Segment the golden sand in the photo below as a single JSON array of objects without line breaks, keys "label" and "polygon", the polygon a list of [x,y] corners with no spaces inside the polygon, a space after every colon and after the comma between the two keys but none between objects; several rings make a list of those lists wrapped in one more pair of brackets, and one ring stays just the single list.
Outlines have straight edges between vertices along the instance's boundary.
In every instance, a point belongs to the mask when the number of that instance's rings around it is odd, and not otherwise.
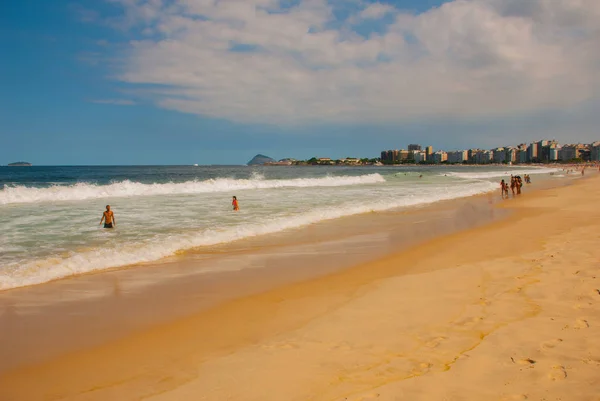
[{"label": "golden sand", "polygon": [[600,177],[595,176],[561,188],[534,192],[502,204],[515,212],[503,221],[436,239],[397,254],[330,275],[231,301],[184,319],[131,334],[110,343],[60,356],[41,364],[5,372],[0,378],[0,400],[238,400],[242,401],[299,400],[543,400],[600,400]]}]

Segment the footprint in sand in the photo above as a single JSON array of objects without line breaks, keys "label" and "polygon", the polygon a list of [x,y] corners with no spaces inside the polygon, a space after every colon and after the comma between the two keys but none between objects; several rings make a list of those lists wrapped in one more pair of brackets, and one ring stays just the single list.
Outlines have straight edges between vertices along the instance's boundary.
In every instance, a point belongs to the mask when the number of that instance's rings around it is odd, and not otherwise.
[{"label": "footprint in sand", "polygon": [[553,381],[563,380],[567,378],[567,373],[564,367],[560,365],[554,365],[550,373],[548,375],[549,379]]},{"label": "footprint in sand", "polygon": [[589,322],[588,324],[587,320],[581,319],[577,319],[574,324],[573,327],[576,329],[580,329],[589,328]]},{"label": "footprint in sand", "polygon": [[[487,306],[491,305],[491,301],[485,298],[481,298],[478,303],[478,304],[483,306]],[[478,318],[479,321],[482,318]]]},{"label": "footprint in sand", "polygon": [[558,345],[563,341],[562,339],[558,338],[559,339],[555,339],[544,342],[541,344],[541,348],[544,349],[550,349],[554,348]]},{"label": "footprint in sand", "polygon": [[417,367],[414,367],[411,371],[411,375],[418,376],[428,373],[433,366],[433,364],[426,362],[422,362],[424,363],[420,363]]},{"label": "footprint in sand", "polygon": [[332,351],[347,351],[352,350],[352,348],[349,344],[345,343],[342,343],[338,344],[334,344],[329,347],[329,350]]},{"label": "footprint in sand", "polygon": [[[536,364],[536,361],[530,358],[526,358],[517,361],[518,364],[523,365],[530,366]],[[514,359],[513,360],[514,362]]]},{"label": "footprint in sand", "polygon": [[442,336],[431,340],[425,343],[425,346],[429,348],[435,348],[439,346],[441,342],[442,342],[448,338]]},{"label": "footprint in sand", "polygon": [[297,345],[289,343],[276,343],[272,344],[267,344],[262,346],[263,349],[273,350],[274,349],[284,350],[289,349],[297,349],[298,347]]},{"label": "footprint in sand", "polygon": [[467,329],[471,329],[481,323],[484,319],[483,317],[479,316],[475,317],[471,317],[460,320],[455,322],[455,325],[460,326]]}]

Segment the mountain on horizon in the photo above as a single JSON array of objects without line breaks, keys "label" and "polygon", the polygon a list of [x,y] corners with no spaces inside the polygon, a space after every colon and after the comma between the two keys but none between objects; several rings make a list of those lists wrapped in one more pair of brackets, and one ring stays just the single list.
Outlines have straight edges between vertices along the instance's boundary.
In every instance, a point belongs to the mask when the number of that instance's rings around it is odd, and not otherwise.
[{"label": "mountain on horizon", "polygon": [[258,154],[246,164],[250,166],[253,165],[262,165],[266,163],[270,163],[275,162],[275,160],[267,156],[260,154]]}]

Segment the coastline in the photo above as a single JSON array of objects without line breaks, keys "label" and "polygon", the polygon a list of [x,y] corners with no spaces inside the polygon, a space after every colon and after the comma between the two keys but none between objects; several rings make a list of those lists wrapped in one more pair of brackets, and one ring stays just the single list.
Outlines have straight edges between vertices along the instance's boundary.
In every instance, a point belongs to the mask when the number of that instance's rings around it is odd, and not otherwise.
[{"label": "coastline", "polygon": [[[543,242],[555,234],[569,235],[570,227],[554,227],[542,219],[551,215],[555,218],[557,205],[564,209],[564,197],[583,205],[591,200],[569,199],[582,189],[589,191],[599,178],[591,177],[564,188],[536,191],[501,206],[513,210],[510,216],[497,222],[444,236],[378,260],[309,280],[282,285],[262,293],[232,300],[192,316],[129,335],[113,342],[55,358],[42,364],[9,371],[0,377],[0,385],[10,399],[40,399],[41,394],[56,394],[58,399],[105,399],[117,394],[124,399],[139,399],[143,395],[156,395],[160,399],[198,399],[199,394],[209,399],[309,399],[342,399],[342,394],[359,395],[361,386],[381,388],[382,380],[368,381],[366,371],[336,383],[322,384],[323,377],[331,379],[334,371],[356,364],[370,365],[376,356],[368,353],[390,341],[385,335],[399,332],[386,326],[388,319],[395,316],[387,307],[405,303],[407,299],[398,299],[398,290],[410,300],[428,303],[439,300],[430,283],[459,286],[471,283],[475,279],[467,274],[484,256],[493,263],[495,258],[504,258],[507,247],[516,256],[538,251]],[[392,366],[392,379],[384,372],[380,374],[391,384],[402,382],[400,373],[415,377],[421,375],[413,369],[436,374],[436,368],[454,370],[454,362],[442,364],[423,362],[426,366]],[[402,319],[416,327],[427,327],[412,310],[402,310]],[[298,364],[286,375],[280,373],[276,384],[264,378],[279,374],[273,367],[285,363]],[[443,310],[455,307],[449,314],[471,309],[462,300],[455,305],[434,305]],[[359,338],[339,340],[360,331],[371,341],[360,346],[355,345]],[[364,319],[340,319],[338,314],[350,314],[364,309]],[[431,340],[433,353],[449,337],[447,333]],[[264,394],[250,379],[259,372],[263,375]],[[527,220],[543,223],[544,231],[523,224]],[[426,307],[420,311],[434,319],[441,317]],[[258,357],[268,359],[273,364],[251,363]],[[402,338],[416,347],[412,333]],[[503,245],[496,247],[487,237],[496,238]],[[461,273],[464,283],[452,276],[451,272]],[[27,383],[33,379],[40,385],[29,389]],[[255,372],[238,364],[246,360]],[[302,387],[310,388],[311,393],[300,396]],[[593,218],[581,224],[589,227],[596,223]],[[207,386],[224,392],[205,393]],[[393,289],[393,294],[381,292],[386,285]],[[332,337],[331,344],[323,348],[326,336]],[[407,348],[394,349],[397,354],[408,353]],[[305,369],[316,364],[318,373]],[[222,364],[235,367],[228,373]],[[461,347],[472,338],[459,340]],[[529,316],[533,311],[527,310],[519,315]],[[244,393],[235,394],[232,385]],[[416,279],[414,288],[406,283]],[[355,358],[349,366],[346,357]],[[448,353],[453,355],[457,352],[451,347]],[[515,271],[522,267],[513,262]],[[119,354],[118,368],[114,359]],[[454,302],[453,297],[441,297]],[[370,355],[358,355],[361,350]],[[502,310],[500,315],[513,312]],[[320,341],[306,341],[311,337]],[[360,308],[349,308],[356,303]],[[231,378],[233,370],[238,377]],[[324,362],[321,355],[328,355]]]},{"label": "coastline", "polygon": [[[390,211],[362,214],[318,223],[285,232],[249,238],[231,243],[202,248],[196,252],[187,252],[158,262],[90,272],[62,278],[37,285],[18,287],[0,292],[0,312],[0,326],[21,328],[5,337],[6,348],[0,350],[0,373],[16,366],[38,363],[54,356],[114,340],[127,334],[198,313],[225,301],[266,291],[284,285],[324,276],[363,263],[370,262],[431,239],[501,219],[507,214],[492,207],[502,199],[489,193]],[[145,306],[149,299],[160,299],[162,303],[149,312]],[[69,334],[73,327],[81,334],[77,338]],[[33,333],[45,332],[43,342]],[[6,320],[13,314],[20,315],[16,321]],[[88,325],[89,318],[96,322],[93,326]],[[568,185],[568,180],[553,184]]]},{"label": "coastline", "polygon": [[[38,285],[82,275],[94,274],[135,267],[168,263],[177,259],[182,255],[197,255],[222,249],[228,253],[237,251],[237,244],[257,242],[260,247],[264,246],[263,238],[267,238],[289,237],[288,232],[295,236],[291,242],[297,243],[296,233],[302,233],[308,227],[318,227],[312,231],[310,235],[318,235],[321,229],[328,227],[329,222],[345,221],[372,214],[393,216],[399,213],[413,212],[422,208],[477,196],[489,196],[494,193],[488,188],[472,189],[463,194],[447,195],[441,190],[439,197],[435,196],[414,203],[410,200],[395,203],[392,199],[391,203],[375,203],[341,212],[335,207],[325,208],[312,215],[308,214],[305,221],[295,221],[289,225],[284,219],[271,226],[259,227],[255,233],[250,232],[240,235],[234,232],[216,232],[220,239],[213,243],[205,238],[183,238],[181,248],[171,248],[171,250],[148,257],[133,250],[125,251],[126,262],[103,262],[109,258],[100,257],[92,252],[88,254],[84,250],[81,255],[84,263],[81,268],[78,261],[70,261],[70,257],[55,266],[55,259],[37,260],[25,265],[24,269],[32,272],[31,277],[19,276],[13,278],[6,276],[6,280],[0,283],[0,295],[4,291]],[[535,184],[527,189],[536,189],[540,187],[540,181]],[[152,249],[146,249],[147,253],[156,248],[163,249],[163,243]],[[360,227],[354,225],[351,229],[360,231]],[[542,187],[548,186],[548,182],[543,181]],[[551,185],[562,185],[559,181]],[[346,235],[338,232],[334,236]],[[495,186],[491,181],[488,185]],[[201,231],[201,225],[196,230]],[[53,201],[52,197],[46,201]],[[546,176],[545,180],[551,181]],[[258,237],[258,241],[252,240]],[[197,245],[191,245],[195,241]]]}]

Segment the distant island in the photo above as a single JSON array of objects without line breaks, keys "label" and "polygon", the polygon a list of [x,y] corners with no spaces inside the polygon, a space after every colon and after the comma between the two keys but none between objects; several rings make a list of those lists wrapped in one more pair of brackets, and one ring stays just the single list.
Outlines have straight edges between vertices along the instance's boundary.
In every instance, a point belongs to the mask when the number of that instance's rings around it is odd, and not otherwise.
[{"label": "distant island", "polygon": [[260,154],[258,154],[251,160],[246,164],[250,166],[255,165],[262,165],[275,162],[275,160],[267,156]]},{"label": "distant island", "polygon": [[8,166],[32,166],[32,164],[28,162],[18,161],[20,162],[9,163]]}]

